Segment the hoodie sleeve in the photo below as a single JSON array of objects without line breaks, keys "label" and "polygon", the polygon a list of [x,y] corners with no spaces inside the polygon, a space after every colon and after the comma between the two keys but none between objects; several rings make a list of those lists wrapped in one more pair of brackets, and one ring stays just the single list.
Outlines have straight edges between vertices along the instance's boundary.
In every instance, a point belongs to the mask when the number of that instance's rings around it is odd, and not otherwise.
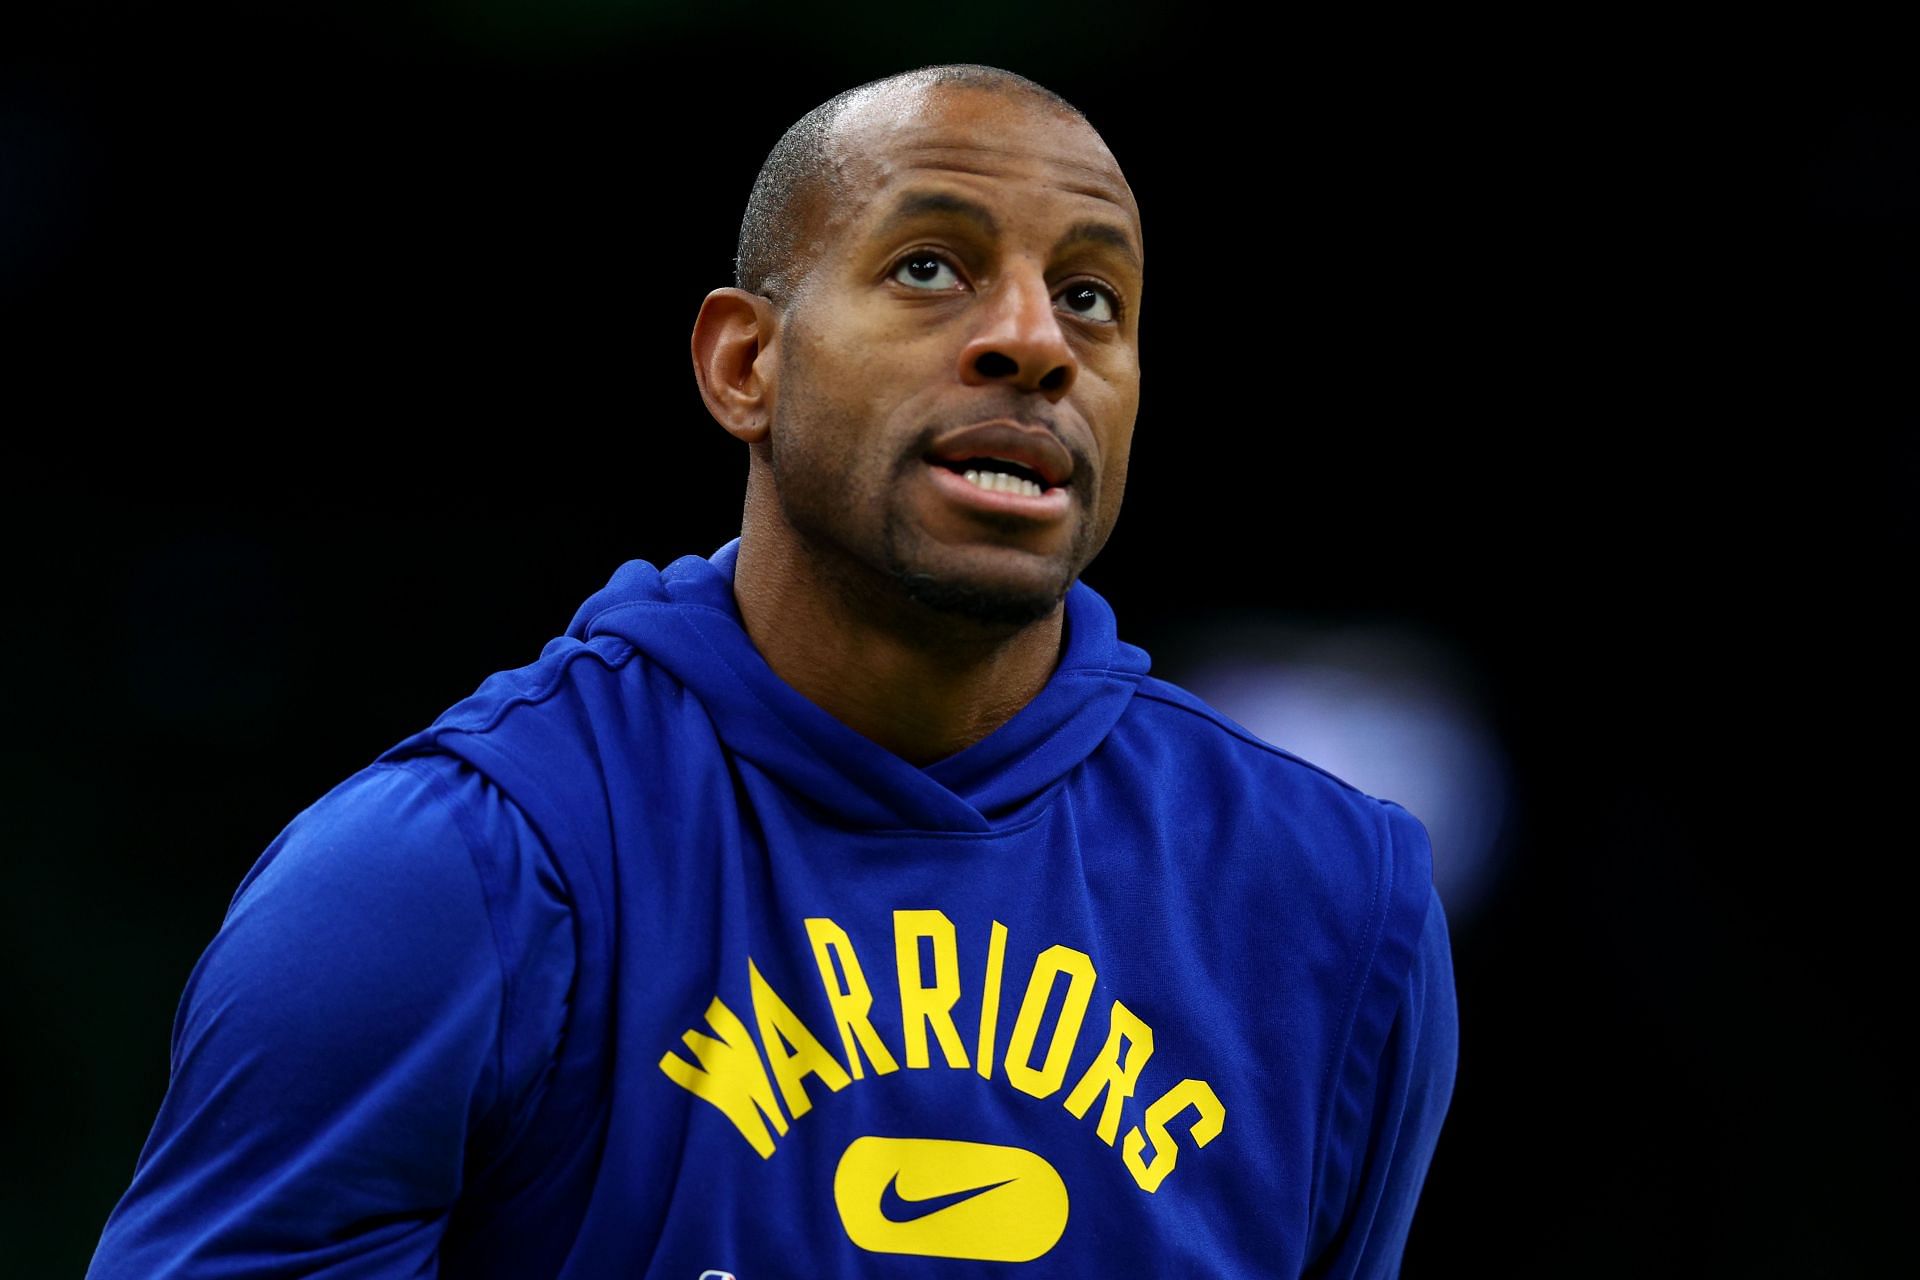
[{"label": "hoodie sleeve", "polygon": [[1411,1222],[1452,1093],[1457,1063],[1458,1023],[1449,936],[1438,893],[1430,890],[1430,900],[1415,948],[1412,970],[1377,1070],[1371,1130],[1347,1196],[1348,1212],[1337,1236],[1307,1274],[1328,1280],[1386,1280],[1397,1277]]},{"label": "hoodie sleeve", "polygon": [[523,818],[472,769],[447,759],[369,766],[293,819],[250,871],[188,981],[175,1021],[169,1087],[127,1190],[106,1223],[88,1277],[387,1277],[432,1275],[448,1215],[488,1137],[514,1129],[551,1059],[573,957],[563,904],[529,875],[539,841]]}]

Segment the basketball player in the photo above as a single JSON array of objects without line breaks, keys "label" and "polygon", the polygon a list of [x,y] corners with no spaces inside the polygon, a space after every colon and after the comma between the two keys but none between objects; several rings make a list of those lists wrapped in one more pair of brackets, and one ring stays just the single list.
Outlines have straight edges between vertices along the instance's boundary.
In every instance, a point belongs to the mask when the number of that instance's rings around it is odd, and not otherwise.
[{"label": "basketball player", "polygon": [[1457,1023],[1447,936],[1421,823],[1253,735],[1149,670],[1081,573],[1106,542],[1120,509],[1138,400],[1144,236],[1134,196],[1102,138],[1072,106],[1018,75],[967,65],[927,68],[849,90],[798,121],[764,165],[741,229],[737,283],[707,296],[691,334],[694,371],[709,411],[751,456],[741,535],[708,557],[626,562],[531,663],[501,673],[298,814],[249,872],[187,986],[174,1031],[170,1090],[93,1261],[91,1276],[539,1277],[1393,1276],[1454,1083]]}]

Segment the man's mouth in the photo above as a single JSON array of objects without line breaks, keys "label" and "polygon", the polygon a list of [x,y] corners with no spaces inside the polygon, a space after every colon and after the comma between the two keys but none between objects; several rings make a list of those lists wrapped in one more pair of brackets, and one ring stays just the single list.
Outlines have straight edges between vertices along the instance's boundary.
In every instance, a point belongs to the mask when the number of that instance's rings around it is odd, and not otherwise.
[{"label": "man's mouth", "polygon": [[946,431],[934,439],[923,458],[929,463],[952,472],[988,492],[1008,492],[1031,496],[1027,485],[1037,486],[1040,495],[1070,484],[1075,459],[1045,425],[1021,423],[1005,417]]},{"label": "man's mouth", "polygon": [[974,457],[958,460],[927,458],[928,463],[960,476],[967,482],[984,491],[1015,494],[1038,498],[1052,489],[1063,489],[1065,485],[1050,485],[1039,472],[1012,460],[992,457]]},{"label": "man's mouth", "polygon": [[960,505],[976,512],[1015,517],[1045,523],[1061,520],[1072,509],[1068,483],[1047,484],[1044,476],[1013,460],[984,456],[950,460],[929,457],[924,461],[936,488]]}]

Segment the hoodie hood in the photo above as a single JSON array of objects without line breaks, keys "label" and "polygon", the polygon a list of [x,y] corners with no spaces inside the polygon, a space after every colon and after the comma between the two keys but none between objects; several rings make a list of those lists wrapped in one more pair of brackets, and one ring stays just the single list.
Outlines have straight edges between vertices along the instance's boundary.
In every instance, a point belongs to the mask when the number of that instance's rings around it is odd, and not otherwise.
[{"label": "hoodie hood", "polygon": [[584,643],[606,635],[627,642],[690,690],[701,702],[726,746],[843,825],[876,830],[984,832],[1024,816],[1024,809],[1058,783],[1099,745],[1123,714],[1151,662],[1146,651],[1118,639],[1113,609],[1091,588],[1076,579],[1065,596],[1064,653],[1042,692],[989,736],[944,760],[918,767],[836,720],[774,673],[748,636],[732,591],[738,537],[709,557],[684,556],[661,571],[645,560],[629,560],[578,609],[565,634]]}]

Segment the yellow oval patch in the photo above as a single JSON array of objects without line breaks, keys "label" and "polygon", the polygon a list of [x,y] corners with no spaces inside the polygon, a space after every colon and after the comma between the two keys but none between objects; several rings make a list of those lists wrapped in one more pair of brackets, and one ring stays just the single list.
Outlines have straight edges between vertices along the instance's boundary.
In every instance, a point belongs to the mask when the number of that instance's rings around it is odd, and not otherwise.
[{"label": "yellow oval patch", "polygon": [[864,1136],[851,1143],[841,1157],[834,1177],[834,1197],[844,1227],[853,1243],[867,1251],[1022,1263],[1043,1256],[1062,1236],[1070,1212],[1066,1186],[1057,1171],[1039,1155],[1020,1148],[952,1140]]}]

